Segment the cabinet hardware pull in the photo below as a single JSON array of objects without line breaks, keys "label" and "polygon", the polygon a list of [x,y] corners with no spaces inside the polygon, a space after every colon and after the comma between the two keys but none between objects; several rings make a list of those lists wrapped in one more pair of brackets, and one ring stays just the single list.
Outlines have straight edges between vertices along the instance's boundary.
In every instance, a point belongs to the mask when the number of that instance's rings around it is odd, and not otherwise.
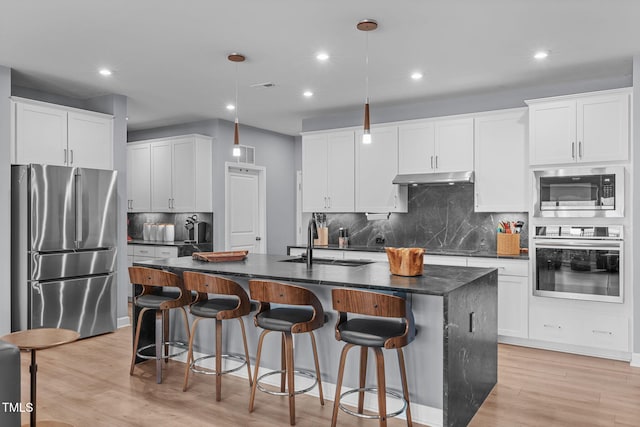
[{"label": "cabinet hardware pull", "polygon": [[63,149],[64,151],[64,163],[66,166],[67,162],[67,149]]},{"label": "cabinet hardware pull", "polygon": [[430,159],[430,167],[431,169],[435,168],[432,166],[434,166],[433,161],[434,156],[431,156]]},{"label": "cabinet hardware pull", "polygon": [[470,312],[469,315],[469,332],[472,333],[475,331],[475,314],[474,312]]},{"label": "cabinet hardware pull", "polygon": [[578,156],[581,160],[583,156],[582,151],[582,144],[580,140],[578,143]]},{"label": "cabinet hardware pull", "polygon": [[571,147],[571,155],[572,159],[575,159],[575,142],[572,142]]},{"label": "cabinet hardware pull", "polygon": [[171,198],[168,198],[168,208],[171,209]]},{"label": "cabinet hardware pull", "polygon": [[543,325],[546,329],[547,328],[562,329],[563,328],[559,325],[545,324]]},{"label": "cabinet hardware pull", "polygon": [[592,330],[592,333],[597,334],[603,334],[612,335],[614,334],[610,331],[600,330]]},{"label": "cabinet hardware pull", "polygon": [[435,158],[435,168],[438,169],[438,157],[440,156],[436,155]]},{"label": "cabinet hardware pull", "polygon": [[74,161],[74,151],[72,148],[70,151],[70,164],[72,165]]},{"label": "cabinet hardware pull", "polygon": [[328,208],[331,208],[332,204],[331,197],[328,197]]}]

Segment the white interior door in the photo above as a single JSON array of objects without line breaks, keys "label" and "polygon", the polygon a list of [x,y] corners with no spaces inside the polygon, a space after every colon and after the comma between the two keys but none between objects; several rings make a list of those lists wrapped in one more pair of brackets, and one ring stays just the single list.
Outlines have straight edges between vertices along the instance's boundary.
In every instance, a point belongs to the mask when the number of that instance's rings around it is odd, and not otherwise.
[{"label": "white interior door", "polygon": [[252,253],[266,253],[266,240],[264,234],[265,215],[262,190],[263,186],[262,180],[264,174],[262,170],[239,167],[229,167],[227,171],[227,217],[225,221],[227,225],[227,250],[248,250]]}]

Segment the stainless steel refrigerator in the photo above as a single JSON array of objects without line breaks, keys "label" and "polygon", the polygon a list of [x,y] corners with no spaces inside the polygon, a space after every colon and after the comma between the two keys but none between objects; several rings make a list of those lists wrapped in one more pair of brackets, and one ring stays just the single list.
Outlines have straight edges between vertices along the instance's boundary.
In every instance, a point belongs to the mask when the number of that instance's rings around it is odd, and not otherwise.
[{"label": "stainless steel refrigerator", "polygon": [[116,202],[116,171],[32,164],[12,166],[11,221],[12,257],[11,263],[12,309],[12,331],[46,327],[59,327],[78,331],[82,338],[116,330]]}]

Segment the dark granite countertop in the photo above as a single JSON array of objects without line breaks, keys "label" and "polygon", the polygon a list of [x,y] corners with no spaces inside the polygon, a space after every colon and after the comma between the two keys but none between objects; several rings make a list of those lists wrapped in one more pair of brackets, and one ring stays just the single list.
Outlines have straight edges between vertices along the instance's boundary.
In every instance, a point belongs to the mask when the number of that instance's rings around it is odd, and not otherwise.
[{"label": "dark granite countertop", "polygon": [[207,273],[248,278],[268,279],[293,282],[383,290],[443,296],[488,274],[497,274],[497,270],[493,268],[461,267],[433,265],[425,265],[423,275],[415,277],[403,277],[390,274],[389,265],[383,262],[373,263],[360,266],[346,266],[314,264],[309,271],[304,263],[279,262],[293,257],[257,254],[250,254],[242,261],[212,263],[194,260],[190,257],[184,257],[135,262],[135,265],[160,268],[175,272],[188,271],[198,271]]},{"label": "dark granite countertop", "polygon": [[[527,253],[511,256],[503,255],[499,255],[495,252],[487,251],[460,249],[433,249],[425,248],[425,255],[456,256],[489,258],[508,259],[525,260],[529,260],[529,254]],[[341,248],[337,245],[331,244],[327,246],[315,246],[314,249],[324,249],[348,251],[379,252],[385,252],[384,246],[350,246],[346,248]],[[306,245],[288,245],[287,250],[293,248],[306,249]]]}]

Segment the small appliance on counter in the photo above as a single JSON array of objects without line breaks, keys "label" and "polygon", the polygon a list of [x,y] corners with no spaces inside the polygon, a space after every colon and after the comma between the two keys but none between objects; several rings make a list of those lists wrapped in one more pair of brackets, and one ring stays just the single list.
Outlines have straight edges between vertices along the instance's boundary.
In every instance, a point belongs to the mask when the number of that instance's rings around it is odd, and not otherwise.
[{"label": "small appliance on counter", "polygon": [[187,217],[185,223],[185,227],[187,231],[187,237],[185,241],[187,243],[201,243],[205,242],[206,232],[206,222],[200,222],[196,214],[195,214],[190,217]]}]

